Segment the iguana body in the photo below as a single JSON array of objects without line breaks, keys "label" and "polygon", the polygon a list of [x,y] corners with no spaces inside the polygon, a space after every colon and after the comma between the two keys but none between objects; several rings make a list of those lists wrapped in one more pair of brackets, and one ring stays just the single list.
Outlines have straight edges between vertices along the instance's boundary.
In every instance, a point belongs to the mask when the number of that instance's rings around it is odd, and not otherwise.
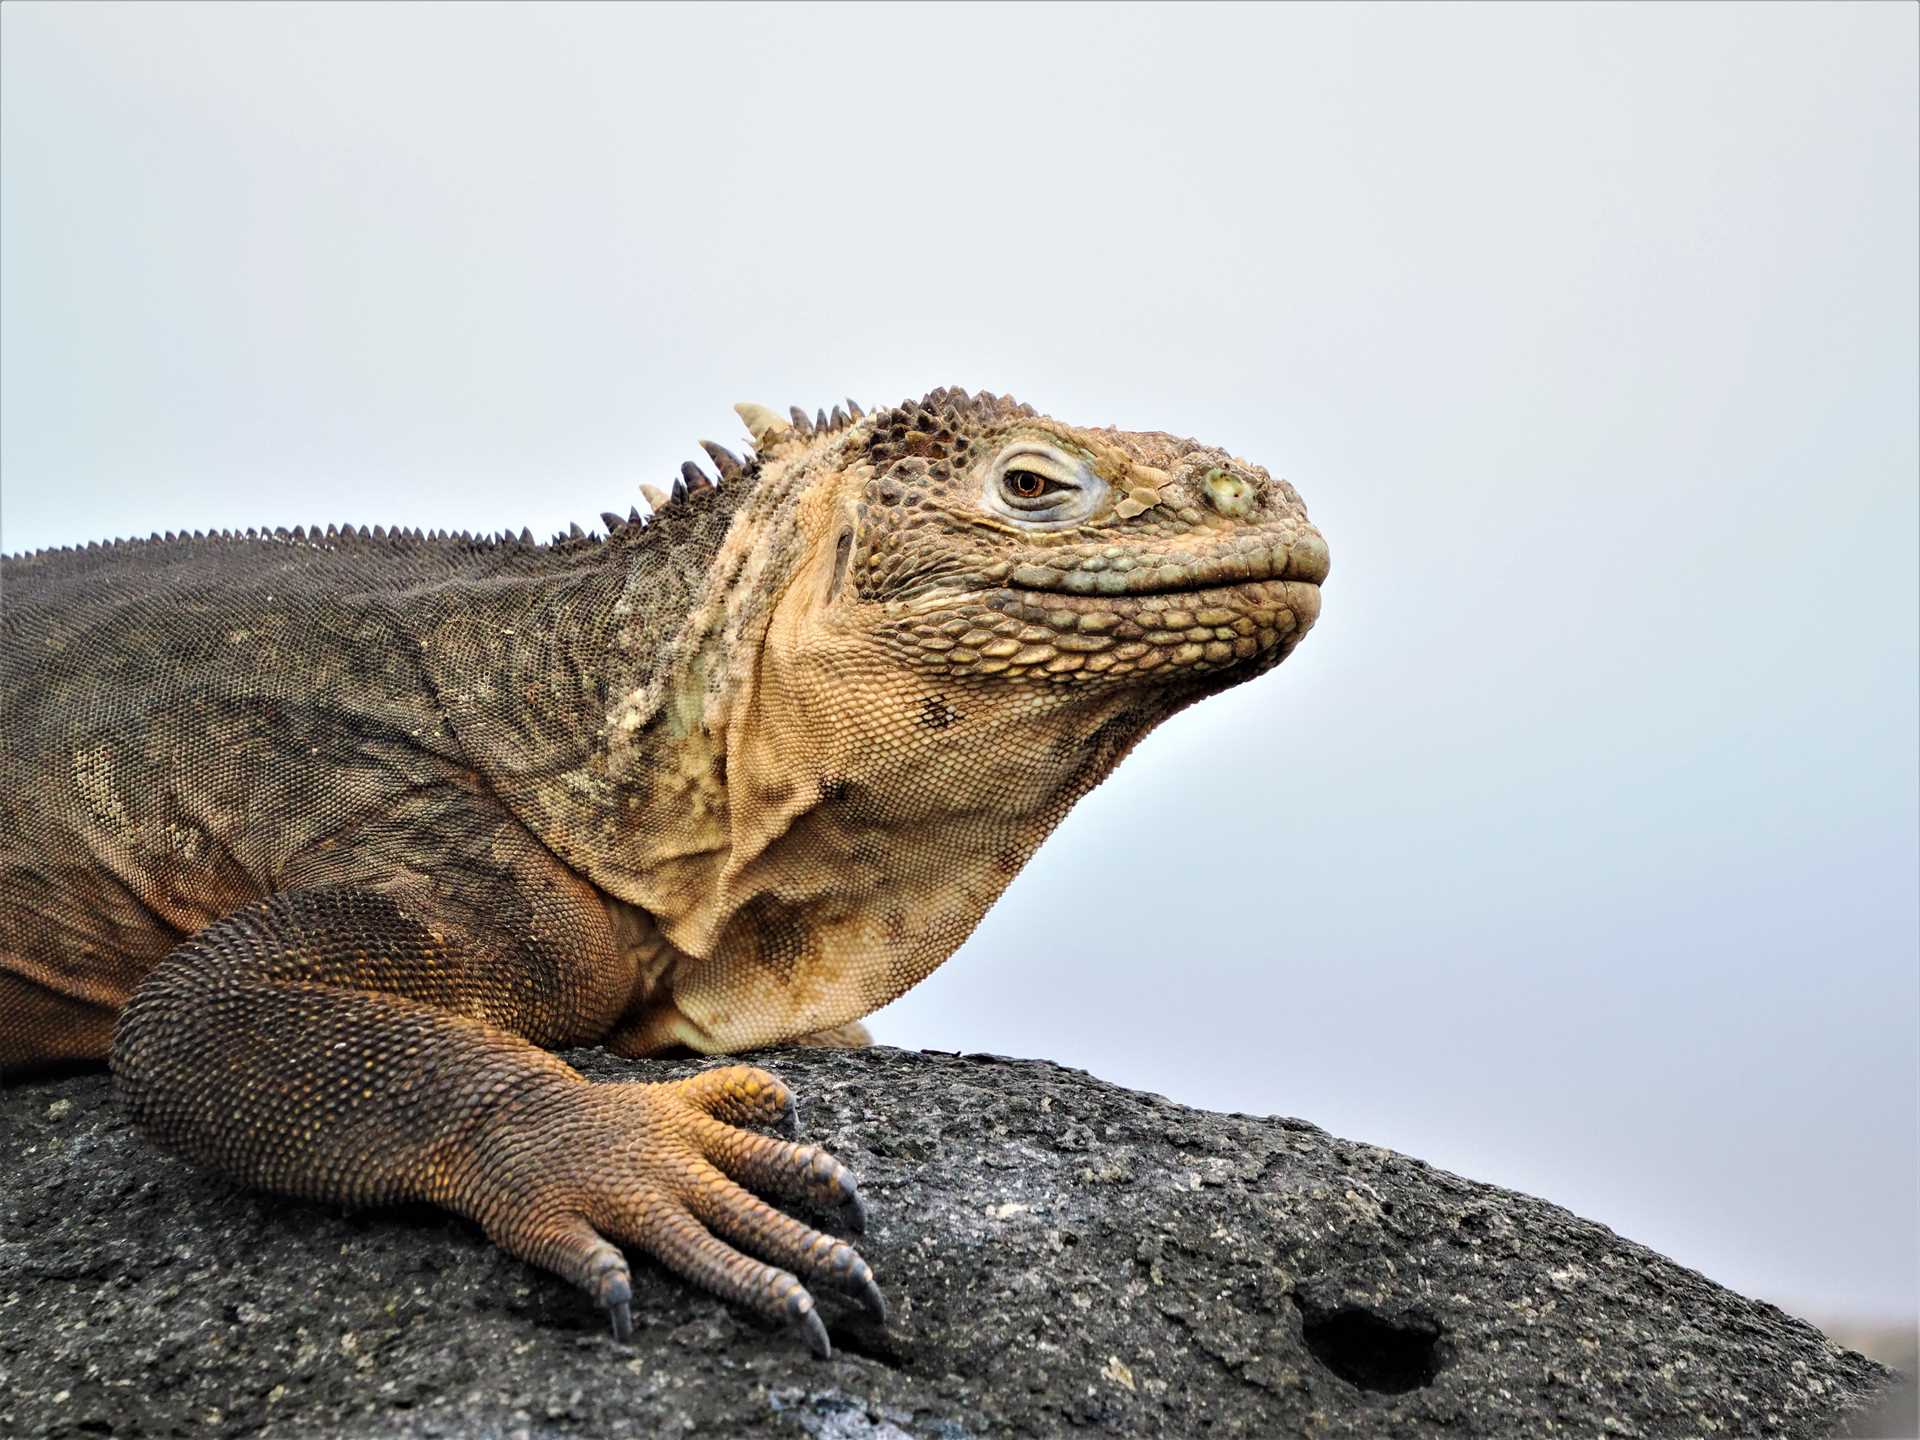
[{"label": "iguana body", "polygon": [[506,1248],[583,1284],[624,1326],[630,1282],[618,1244],[641,1246],[690,1279],[825,1338],[803,1278],[880,1302],[863,1260],[740,1189],[859,1203],[851,1177],[826,1154],[735,1127],[781,1120],[792,1102],[773,1077],[737,1066],[676,1086],[590,1085],[542,1048],[603,1041],[619,1053],[740,1050],[848,1025],[918,982],[957,947],[1052,827],[1151,727],[1188,703],[1278,664],[1316,618],[1327,553],[1291,486],[1221,452],[1163,434],[1074,429],[995,397],[943,391],[876,415],[787,421],[741,406],[760,452],[744,466],[716,446],[717,488],[695,469],[651,520],[551,544],[354,530],[154,539],[6,560],[0,777],[0,1067],[106,1056],[144,1133],[232,1176],[285,1193],[351,1202],[425,1198],[476,1218]]}]

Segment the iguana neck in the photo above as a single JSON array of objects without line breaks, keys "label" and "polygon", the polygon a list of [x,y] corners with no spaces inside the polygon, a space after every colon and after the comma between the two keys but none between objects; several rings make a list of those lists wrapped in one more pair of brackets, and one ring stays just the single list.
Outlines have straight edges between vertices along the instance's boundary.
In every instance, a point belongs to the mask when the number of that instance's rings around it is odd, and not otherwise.
[{"label": "iguana neck", "polygon": [[1035,697],[986,680],[959,684],[880,662],[865,643],[839,648],[809,603],[833,557],[829,546],[794,567],[756,623],[690,628],[663,693],[611,753],[620,772],[646,779],[639,824],[628,838],[630,899],[646,909],[681,956],[665,1021],[647,1029],[649,1045],[671,1040],[708,1050],[764,1043],[845,1023],[880,1007],[925,977],[958,947],[1074,802],[1106,776],[1141,736],[1183,703],[1181,692],[1055,691]]}]

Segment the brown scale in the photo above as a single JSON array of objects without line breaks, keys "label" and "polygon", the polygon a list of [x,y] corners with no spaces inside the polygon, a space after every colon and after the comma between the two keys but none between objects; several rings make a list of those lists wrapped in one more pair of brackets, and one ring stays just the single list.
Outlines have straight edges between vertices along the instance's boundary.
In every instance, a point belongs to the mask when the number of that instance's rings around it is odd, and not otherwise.
[{"label": "brown scale", "polygon": [[950,956],[1066,811],[1167,715],[1278,664],[1316,618],[1327,552],[1292,487],[1225,453],[1169,434],[1069,427],[1007,398],[946,388],[888,410],[738,407],[755,446],[744,457],[710,440],[649,502],[553,540],[338,525],[156,536],[6,559],[0,637],[0,1069],[107,1057],[141,1132],[223,1173],[282,1193],[349,1202],[426,1199],[473,1218],[501,1246],[580,1285],[627,1330],[631,1249],[829,1348],[809,1285],[884,1310],[872,1273],[849,1243],[795,1222],[759,1196],[837,1205],[856,1230],[863,1215],[854,1179],[828,1154],[761,1130],[792,1124],[792,1098],[771,1074],[733,1065],[675,1084],[589,1084],[548,1051],[597,1041],[625,1055],[865,1040],[858,1022]]}]

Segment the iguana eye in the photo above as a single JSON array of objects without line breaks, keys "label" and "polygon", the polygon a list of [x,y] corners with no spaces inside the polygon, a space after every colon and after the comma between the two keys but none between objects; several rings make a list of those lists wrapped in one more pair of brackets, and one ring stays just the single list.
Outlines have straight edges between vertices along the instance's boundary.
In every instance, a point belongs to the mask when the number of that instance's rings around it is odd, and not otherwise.
[{"label": "iguana eye", "polygon": [[1077,523],[1093,515],[1106,495],[1107,485],[1082,460],[1053,445],[1036,440],[1020,440],[1007,447],[988,465],[982,499],[987,510],[1031,528],[1054,528]]}]

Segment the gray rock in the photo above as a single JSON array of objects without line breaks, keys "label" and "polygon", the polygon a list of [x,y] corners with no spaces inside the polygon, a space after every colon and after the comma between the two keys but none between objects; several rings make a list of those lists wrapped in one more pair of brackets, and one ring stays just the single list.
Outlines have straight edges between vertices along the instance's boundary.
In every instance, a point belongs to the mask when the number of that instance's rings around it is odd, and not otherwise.
[{"label": "gray rock", "polygon": [[[942,1440],[1056,1434],[1415,1436],[1822,1436],[1886,1394],[1892,1373],[1770,1306],[1747,1299],[1563,1209],[1289,1120],[1203,1113],[1046,1063],[878,1050],[761,1056],[800,1091],[805,1134],[828,1145],[860,1174],[874,1220],[863,1245],[895,1307],[886,1330],[826,1299],[836,1357],[814,1362],[798,1343],[638,1265],[634,1343],[617,1346],[598,1312],[568,1286],[494,1251],[471,1226],[428,1209],[355,1213],[261,1196],[203,1176],[135,1139],[98,1072],[21,1084],[0,1095],[0,1434],[11,1436],[250,1434],[285,1436],[771,1435],[839,1440]],[[570,1058],[595,1077],[677,1075],[697,1064],[630,1065],[589,1051]]]}]

